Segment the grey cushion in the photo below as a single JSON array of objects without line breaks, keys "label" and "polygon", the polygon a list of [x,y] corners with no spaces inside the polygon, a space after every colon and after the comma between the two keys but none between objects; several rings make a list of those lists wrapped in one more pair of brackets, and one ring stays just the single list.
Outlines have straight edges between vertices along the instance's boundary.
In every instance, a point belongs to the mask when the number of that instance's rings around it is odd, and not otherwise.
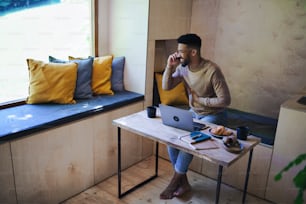
[{"label": "grey cushion", "polygon": [[123,91],[125,90],[124,85],[124,73],[125,57],[115,57],[112,62],[112,68],[111,85],[112,86],[111,88],[114,92],[119,91]]},{"label": "grey cushion", "polygon": [[77,77],[76,88],[74,94],[74,98],[77,99],[82,99],[91,98],[92,96],[92,90],[91,85],[92,77],[93,61],[94,57],[90,57],[86,59],[79,59],[67,61],[55,58],[56,57],[49,56],[49,61],[52,62],[57,63],[61,63],[74,62],[78,64]]}]

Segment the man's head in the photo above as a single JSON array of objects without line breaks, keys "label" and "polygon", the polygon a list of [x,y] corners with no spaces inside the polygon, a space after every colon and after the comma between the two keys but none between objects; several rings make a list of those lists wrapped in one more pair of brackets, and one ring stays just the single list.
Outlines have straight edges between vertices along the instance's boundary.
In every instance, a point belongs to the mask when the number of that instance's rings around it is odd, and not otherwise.
[{"label": "man's head", "polygon": [[196,49],[200,50],[201,46],[201,39],[198,35],[190,33],[191,34],[187,34],[180,36],[177,40],[178,44],[184,44],[186,45],[190,48]]},{"label": "man's head", "polygon": [[178,52],[181,58],[181,62],[183,66],[185,66],[189,64],[192,59],[192,58],[197,57],[195,58],[201,57],[200,51],[201,49],[201,39],[198,35],[194,34],[186,34],[181,36],[177,39],[178,45]]}]

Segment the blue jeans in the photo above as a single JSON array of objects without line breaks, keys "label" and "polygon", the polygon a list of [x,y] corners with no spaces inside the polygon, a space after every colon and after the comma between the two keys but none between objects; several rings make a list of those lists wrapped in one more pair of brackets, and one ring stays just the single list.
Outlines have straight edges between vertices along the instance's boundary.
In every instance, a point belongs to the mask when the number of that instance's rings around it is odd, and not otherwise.
[{"label": "blue jeans", "polygon": [[[187,173],[190,164],[193,158],[193,155],[177,149],[173,147],[169,146],[167,146],[169,157],[174,169],[176,173],[183,174]],[[220,125],[222,125],[226,126],[227,116],[227,114],[226,110],[212,115],[199,115],[194,112],[195,111],[189,110],[193,113],[193,117],[200,120]]]}]

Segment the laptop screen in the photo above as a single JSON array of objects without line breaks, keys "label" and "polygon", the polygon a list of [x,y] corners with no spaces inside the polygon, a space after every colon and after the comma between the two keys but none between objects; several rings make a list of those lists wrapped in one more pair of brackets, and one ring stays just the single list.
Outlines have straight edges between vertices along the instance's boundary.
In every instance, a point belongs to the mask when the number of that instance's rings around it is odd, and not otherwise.
[{"label": "laptop screen", "polygon": [[196,127],[193,121],[192,113],[190,111],[179,108],[174,107],[161,104],[159,106],[162,120],[163,124],[170,126],[188,131],[192,131],[199,130],[205,127],[205,124],[196,123]]}]

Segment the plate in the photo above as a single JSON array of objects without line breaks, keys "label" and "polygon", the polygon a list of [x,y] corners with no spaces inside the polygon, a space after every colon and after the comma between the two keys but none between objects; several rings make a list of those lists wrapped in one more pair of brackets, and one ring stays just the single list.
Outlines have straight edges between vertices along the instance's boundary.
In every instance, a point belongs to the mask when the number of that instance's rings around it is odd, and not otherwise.
[{"label": "plate", "polygon": [[212,127],[211,129],[210,127],[209,132],[213,137],[215,137],[219,139],[223,139],[223,137],[227,137],[228,136],[233,135],[233,133],[232,131],[230,135],[216,135],[211,132]]},{"label": "plate", "polygon": [[239,146],[230,147],[224,143],[223,144],[223,145],[225,149],[226,150],[232,153],[239,153],[243,151],[244,147],[241,143],[237,142],[239,143]]}]

